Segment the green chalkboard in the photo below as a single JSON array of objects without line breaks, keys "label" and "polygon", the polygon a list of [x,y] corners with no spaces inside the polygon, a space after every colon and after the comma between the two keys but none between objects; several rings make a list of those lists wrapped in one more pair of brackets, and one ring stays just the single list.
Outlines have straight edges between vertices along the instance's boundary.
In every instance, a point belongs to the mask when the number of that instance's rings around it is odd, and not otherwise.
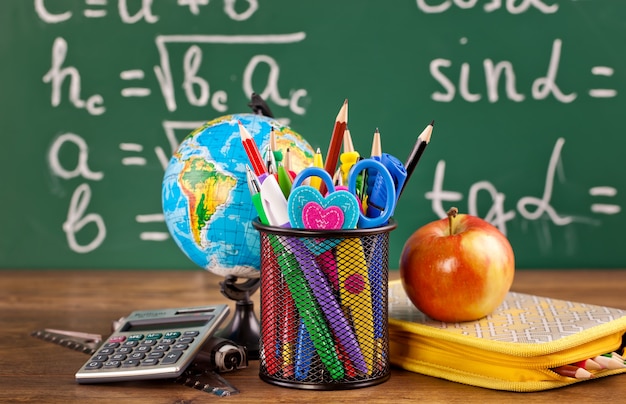
[{"label": "green chalkboard", "polygon": [[404,241],[416,228],[439,217],[450,207],[487,218],[507,234],[515,250],[518,268],[626,268],[623,232],[626,183],[624,115],[626,111],[626,2],[622,0],[406,0],[402,1],[176,0],[146,1],[4,0],[0,2],[0,129],[2,140],[0,164],[0,268],[195,268],[170,238],[162,216],[161,185],[165,166],[179,140],[201,123],[229,113],[250,112],[247,104],[252,91],[261,94],[277,117],[285,120],[314,146],[326,151],[335,118],[344,99],[349,99],[349,125],[356,149],[367,156],[376,127],[381,131],[383,150],[404,161],[422,129],[434,118],[435,127],[431,141],[396,210],[397,229],[391,235],[390,268],[396,268]]}]

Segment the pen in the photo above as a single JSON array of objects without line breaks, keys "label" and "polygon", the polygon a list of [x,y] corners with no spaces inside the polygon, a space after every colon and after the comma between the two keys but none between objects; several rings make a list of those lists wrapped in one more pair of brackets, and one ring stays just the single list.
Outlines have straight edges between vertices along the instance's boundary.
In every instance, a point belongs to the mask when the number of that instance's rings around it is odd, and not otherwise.
[{"label": "pen", "polygon": [[287,201],[276,179],[273,175],[268,175],[261,184],[260,188],[260,192],[263,210],[265,211],[269,225],[273,226],[284,227],[289,225],[289,217],[287,211]]},{"label": "pen", "polygon": [[249,166],[250,165],[246,165],[247,182],[251,198],[258,215],[261,223],[266,225],[269,224],[268,220],[262,205],[260,190],[261,188],[260,182]]},{"label": "pen", "polygon": [[374,330],[371,289],[370,288],[368,272],[361,240],[357,238],[346,238],[340,242],[336,249],[337,268],[340,285],[340,295],[342,306],[348,308],[351,314],[355,332],[364,357],[367,364],[367,373],[371,375],[375,355]]},{"label": "pen", "polygon": [[260,176],[267,173],[264,162],[262,158],[258,148],[252,137],[240,121],[238,123],[240,132],[241,140],[242,144],[254,171],[257,176]]},{"label": "pen", "polygon": [[[414,147],[405,164],[407,176],[406,177],[405,184],[408,182],[414,171],[430,140],[433,129],[434,123],[434,119],[422,132],[419,136]],[[397,192],[401,195],[404,190],[405,186],[404,186]]]},{"label": "pen", "polygon": [[275,158],[275,155],[270,146],[271,145],[268,145],[264,154],[265,158],[266,169],[268,173],[269,174],[273,174],[277,172],[277,162]]},{"label": "pen", "polygon": [[315,302],[315,299],[302,272],[299,268],[294,254],[284,249],[281,251],[274,251],[278,255],[277,260],[283,274],[284,279],[294,300],[298,312],[304,323],[318,355],[333,379],[340,379],[344,377],[344,370],[335,350],[333,339],[319,307]]},{"label": "pen", "polygon": [[[346,98],[336,118],[334,127],[326,157],[325,170],[332,178],[336,169],[339,157],[344,132],[347,124],[348,110],[348,101]],[[326,185],[322,182],[320,185],[320,194],[325,195],[327,190]]]}]

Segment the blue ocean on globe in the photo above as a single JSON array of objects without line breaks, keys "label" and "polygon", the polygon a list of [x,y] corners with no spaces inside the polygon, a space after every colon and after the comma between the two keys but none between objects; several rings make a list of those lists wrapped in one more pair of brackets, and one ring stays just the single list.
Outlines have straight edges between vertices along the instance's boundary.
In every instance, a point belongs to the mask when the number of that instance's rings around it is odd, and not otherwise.
[{"label": "blue ocean on globe", "polygon": [[252,203],[246,177],[246,165],[251,165],[242,145],[238,123],[241,122],[253,138],[260,151],[264,151],[269,143],[271,128],[275,130],[277,147],[282,150],[289,148],[292,162],[292,170],[297,172],[311,164],[314,152],[308,142],[300,135],[275,119],[253,114],[235,114],[221,117],[208,122],[188,135],[173,155],[165,172],[162,185],[162,207],[169,232],[180,249],[198,266],[221,276],[232,275],[245,278],[259,277],[260,261],[260,239],[258,231],[252,226],[252,222],[258,215]]}]

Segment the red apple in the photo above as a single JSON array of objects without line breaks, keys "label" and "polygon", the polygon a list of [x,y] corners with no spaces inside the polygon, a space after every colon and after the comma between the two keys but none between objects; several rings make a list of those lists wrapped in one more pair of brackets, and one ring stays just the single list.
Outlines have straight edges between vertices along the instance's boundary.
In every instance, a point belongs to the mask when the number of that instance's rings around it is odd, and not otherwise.
[{"label": "red apple", "polygon": [[476,320],[489,314],[502,303],[513,282],[515,267],[513,250],[506,236],[488,222],[475,216],[459,213],[455,207],[448,212],[449,217],[426,224],[414,232],[406,242],[401,253],[400,268],[400,277],[407,295],[416,307],[425,314],[434,319],[446,322],[456,322]]}]

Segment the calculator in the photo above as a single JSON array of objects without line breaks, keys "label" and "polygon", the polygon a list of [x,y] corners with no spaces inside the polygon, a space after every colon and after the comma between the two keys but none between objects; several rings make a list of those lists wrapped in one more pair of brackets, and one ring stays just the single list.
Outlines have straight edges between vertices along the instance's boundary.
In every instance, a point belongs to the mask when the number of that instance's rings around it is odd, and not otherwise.
[{"label": "calculator", "polygon": [[76,381],[81,384],[179,377],[230,312],[227,305],[209,306],[140,311],[135,311],[123,320],[121,324],[101,345],[75,375]]}]

